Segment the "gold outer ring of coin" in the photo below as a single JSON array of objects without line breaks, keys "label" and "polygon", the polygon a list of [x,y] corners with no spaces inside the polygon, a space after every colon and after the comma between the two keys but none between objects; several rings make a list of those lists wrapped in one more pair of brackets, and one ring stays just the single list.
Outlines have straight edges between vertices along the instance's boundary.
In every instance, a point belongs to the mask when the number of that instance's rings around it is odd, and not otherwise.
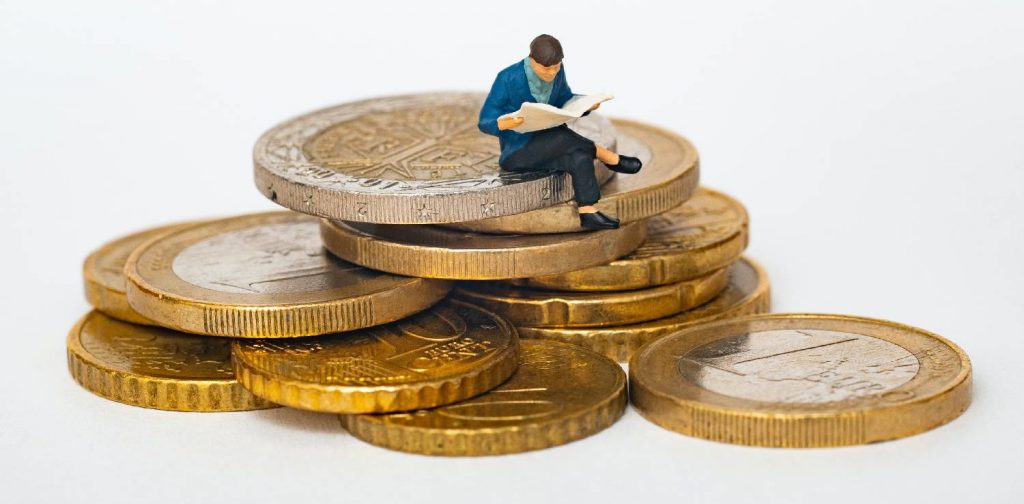
[{"label": "gold outer ring of coin", "polygon": [[69,333],[67,340],[68,367],[73,378],[84,388],[101,397],[126,404],[162,410],[200,412],[239,411],[273,408],[278,406],[251,394],[235,380],[231,366],[229,340],[183,334],[168,329],[131,324],[94,311],[84,316]]},{"label": "gold outer ring of coin", "polygon": [[[620,135],[618,140],[619,152],[630,155],[637,155],[645,164],[639,173],[631,175],[618,174],[601,188],[602,198],[594,205],[603,213],[619,219],[623,223],[633,222],[666,212],[678,206],[691,197],[697,189],[699,178],[699,163],[697,151],[688,140],[667,130],[652,125],[621,119],[612,119]],[[531,234],[581,232],[575,203],[567,202],[521,213],[468,222],[445,224],[446,227],[477,232],[503,234]]]},{"label": "gold outer ring of coin", "polygon": [[[125,271],[128,300],[133,309],[162,326],[190,333],[241,338],[287,338],[353,330],[394,321],[431,306],[445,296],[452,286],[450,282],[429,279],[395,276],[350,265],[335,264],[334,259],[327,259],[323,275],[351,275],[350,281],[340,286],[310,291],[300,289],[273,294],[247,292],[234,287],[226,291],[211,288],[213,281],[201,286],[181,278],[174,265],[179,254],[212,240],[267,226],[310,225],[314,238],[318,232],[318,221],[315,217],[288,211],[278,211],[243,215],[184,226],[153,239],[138,247],[127,260]],[[314,272],[293,271],[283,279],[315,279]],[[271,276],[261,283],[269,283],[282,280]],[[276,244],[290,251],[293,243]],[[266,253],[267,257],[283,255],[272,250]],[[315,250],[327,257],[318,242]],[[246,265],[241,271],[253,270],[256,265]],[[251,286],[260,282],[249,279],[245,284]]]},{"label": "gold outer ring of coin", "polygon": [[572,345],[534,340],[521,342],[522,362],[518,371],[507,381],[490,392],[469,400],[430,410],[388,415],[341,415],[341,422],[354,437],[375,445],[395,450],[428,455],[455,456],[482,456],[515,453],[557,446],[592,435],[610,426],[621,417],[627,404],[626,377],[620,366],[600,355]]},{"label": "gold outer ring of coin", "polygon": [[609,263],[562,274],[512,280],[511,284],[528,287],[562,291],[620,291],[640,289],[673,283],[698,277],[727,266],[740,257],[749,242],[748,215],[742,204],[727,195],[701,187],[694,196],[675,209],[648,219],[648,238],[640,247],[629,255]]},{"label": "gold outer ring of coin", "polygon": [[481,308],[454,300],[447,300],[429,309],[395,323],[342,334],[287,340],[235,340],[232,349],[234,367],[240,383],[256,395],[278,404],[313,411],[339,413],[384,413],[437,407],[470,398],[497,387],[514,373],[519,363],[519,341],[514,327],[502,318]]},{"label": "gold outer ring of coin", "polygon": [[725,289],[729,281],[728,268],[722,268],[706,275],[690,280],[645,289],[617,292],[559,292],[526,289],[498,284],[462,284],[453,291],[453,296],[488,309],[504,317],[518,327],[603,327],[639,323],[668,316],[706,303]]},{"label": "gold outer ring of coin", "polygon": [[155,237],[187,224],[170,224],[140,231],[118,238],[103,245],[88,255],[83,265],[83,276],[86,299],[94,308],[112,317],[137,324],[156,325],[156,323],[137,313],[128,303],[123,272],[125,262],[133,250],[143,243]]},{"label": "gold outer ring of coin", "polygon": [[769,312],[771,305],[769,280],[766,272],[760,264],[748,257],[743,257],[729,267],[729,283],[723,292],[707,303],[693,309],[672,316],[643,323],[619,326],[588,328],[543,328],[519,326],[517,330],[522,339],[540,339],[570,343],[587,348],[619,362],[627,362],[636,350],[648,342],[697,324],[745,315]]},{"label": "gold outer ring of coin", "polygon": [[340,258],[372,269],[416,277],[464,280],[495,280],[528,277],[570,271],[607,262],[627,254],[638,247],[646,237],[646,227],[643,221],[626,224],[617,229],[557,235],[543,235],[503,236],[473,233],[432,226],[412,226],[384,225],[323,220],[320,228],[325,248]]},{"label": "gold outer ring of coin", "polygon": [[772,447],[824,447],[871,443],[909,436],[930,430],[956,418],[970,405],[972,373],[968,356],[953,343],[933,333],[894,322],[843,315],[805,314],[776,314],[750,316],[697,326],[654,341],[639,350],[630,361],[630,396],[640,414],[661,427],[695,437],[730,443]]},{"label": "gold outer ring of coin", "polygon": [[[260,136],[253,149],[255,184],[262,194],[272,201],[293,210],[332,219],[393,224],[426,224],[468,221],[528,211],[571,199],[574,193],[567,175],[536,172],[520,173],[501,171],[497,163],[500,152],[497,139],[478,130],[478,114],[485,97],[482,93],[440,92],[368,99],[318,110],[283,122]],[[577,129],[584,135],[607,144],[605,137],[619,141],[601,127]],[[599,161],[594,164],[599,183],[608,180],[614,174]],[[604,126],[608,122],[597,115],[580,120]]]}]

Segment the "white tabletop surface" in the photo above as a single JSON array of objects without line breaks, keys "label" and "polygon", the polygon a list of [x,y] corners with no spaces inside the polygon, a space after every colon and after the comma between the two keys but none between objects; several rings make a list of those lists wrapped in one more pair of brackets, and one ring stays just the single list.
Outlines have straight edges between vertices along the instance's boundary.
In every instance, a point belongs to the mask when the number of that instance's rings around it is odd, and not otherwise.
[{"label": "white tabletop surface", "polygon": [[[1024,5],[1019,2],[632,2],[464,2],[322,2],[0,2],[0,257],[5,279],[0,301],[7,327],[0,364],[0,492],[7,502],[415,502],[634,502],[642,498],[688,502],[1018,502],[1024,487],[1023,373],[1024,335]],[[926,328],[954,340],[970,354],[975,368],[974,405],[957,421],[921,436],[869,446],[806,450],[746,448],[689,438],[660,429],[631,411],[607,432],[565,446],[520,455],[475,459],[446,459],[402,454],[370,446],[345,434],[332,416],[283,409],[253,413],[189,414],[148,410],[106,401],[82,390],[67,374],[64,351],[66,331],[88,308],[82,297],[80,263],[89,251],[114,236],[159,223],[276,208],[253,188],[250,150],[258,134],[281,120],[321,106],[367,97],[432,90],[485,90],[498,70],[524,56],[531,37],[547,31],[563,40],[567,73],[576,92],[615,92],[602,112],[661,124],[691,138],[701,151],[703,182],[742,199],[753,218],[750,251],[771,273],[776,311],[831,312],[884,318]]]}]

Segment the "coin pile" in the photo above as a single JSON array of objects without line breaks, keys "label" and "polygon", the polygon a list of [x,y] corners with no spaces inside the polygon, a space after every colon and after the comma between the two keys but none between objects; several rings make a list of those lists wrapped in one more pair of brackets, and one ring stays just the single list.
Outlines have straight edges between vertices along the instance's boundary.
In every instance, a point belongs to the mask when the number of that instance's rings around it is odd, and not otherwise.
[{"label": "coin pile", "polygon": [[360,101],[314,112],[277,125],[258,140],[254,152],[256,185],[266,197],[291,210],[163,226],[112,241],[91,254],[83,265],[87,299],[94,307],[67,336],[69,370],[82,386],[100,396],[136,406],[179,411],[240,411],[283,406],[338,414],[342,425],[359,439],[391,449],[433,455],[497,455],[556,446],[597,433],[613,424],[627,408],[627,377],[617,362],[630,361],[631,399],[643,416],[668,429],[713,440],[770,446],[826,446],[877,441],[919,433],[957,417],[970,403],[970,363],[958,347],[930,333],[886,322],[840,316],[758,315],[769,310],[769,283],[763,267],[742,255],[749,240],[747,211],[733,197],[699,186],[696,149],[680,136],[649,125],[591,115],[570,125],[584,136],[644,161],[639,175],[615,175],[595,161],[603,196],[597,207],[623,223],[617,230],[582,231],[565,174],[501,172],[496,141],[476,130],[480,94],[436,93]]}]

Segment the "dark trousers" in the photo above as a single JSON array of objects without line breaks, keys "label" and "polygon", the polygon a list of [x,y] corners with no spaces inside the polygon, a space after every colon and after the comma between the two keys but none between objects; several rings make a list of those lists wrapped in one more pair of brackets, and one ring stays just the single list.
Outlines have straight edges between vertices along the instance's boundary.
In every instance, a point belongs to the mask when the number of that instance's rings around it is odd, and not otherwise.
[{"label": "dark trousers", "polygon": [[577,204],[581,206],[592,205],[600,199],[600,189],[594,171],[594,160],[596,156],[596,148],[594,142],[571,130],[565,124],[557,127],[534,132],[532,137],[525,145],[508,156],[500,168],[517,172],[530,171],[566,172],[570,175]]}]

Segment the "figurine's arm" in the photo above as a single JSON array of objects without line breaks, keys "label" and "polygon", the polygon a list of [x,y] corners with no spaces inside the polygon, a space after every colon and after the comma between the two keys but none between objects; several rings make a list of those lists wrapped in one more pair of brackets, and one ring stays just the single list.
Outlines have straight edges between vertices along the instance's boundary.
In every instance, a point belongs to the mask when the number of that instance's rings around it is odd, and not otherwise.
[{"label": "figurine's arm", "polygon": [[496,78],[479,114],[478,127],[482,132],[496,136],[503,130],[511,129],[523,123],[524,118],[512,118],[498,119],[503,115],[512,111],[509,103],[507,87],[503,81],[500,73]]}]

